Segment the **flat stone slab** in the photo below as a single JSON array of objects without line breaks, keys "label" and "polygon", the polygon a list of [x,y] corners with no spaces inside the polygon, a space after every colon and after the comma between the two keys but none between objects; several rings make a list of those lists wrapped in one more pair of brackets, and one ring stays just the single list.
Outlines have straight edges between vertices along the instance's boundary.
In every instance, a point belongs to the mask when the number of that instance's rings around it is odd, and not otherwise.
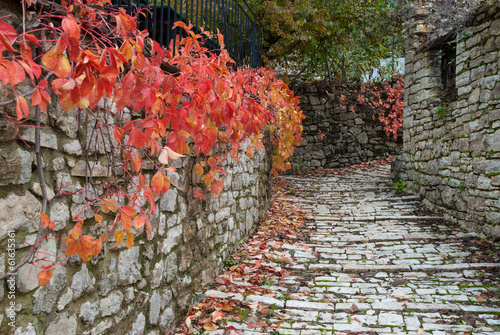
[{"label": "flat stone slab", "polygon": [[[290,242],[282,245],[276,250],[267,250],[260,266],[293,270],[293,275],[279,279],[265,289],[266,294],[237,294],[208,289],[204,296],[217,299],[230,299],[254,306],[273,306],[276,314],[267,316],[269,323],[279,323],[279,329],[248,329],[248,323],[228,321],[227,325],[244,335],[273,334],[310,335],[336,334],[402,334],[415,335],[424,334],[441,335],[466,333],[488,335],[500,335],[500,295],[491,293],[497,285],[496,281],[500,263],[484,262],[474,263],[470,260],[478,251],[463,245],[461,238],[478,238],[474,233],[452,232],[439,215],[413,216],[421,206],[419,197],[412,195],[395,196],[389,176],[390,165],[382,165],[360,173],[353,169],[345,169],[341,175],[327,174],[293,177],[279,177],[296,184],[294,191],[307,193],[306,199],[294,197],[281,199],[303,209],[306,213],[306,229],[312,230],[309,239],[299,239],[290,235]],[[284,264],[271,261],[279,258],[277,253],[284,255],[292,261]],[[464,321],[465,312],[474,319],[475,328]],[[435,233],[435,220],[439,220],[440,234]],[[229,334],[221,329],[208,334]],[[255,260],[247,263],[256,265]],[[268,246],[275,245],[269,240]]]}]

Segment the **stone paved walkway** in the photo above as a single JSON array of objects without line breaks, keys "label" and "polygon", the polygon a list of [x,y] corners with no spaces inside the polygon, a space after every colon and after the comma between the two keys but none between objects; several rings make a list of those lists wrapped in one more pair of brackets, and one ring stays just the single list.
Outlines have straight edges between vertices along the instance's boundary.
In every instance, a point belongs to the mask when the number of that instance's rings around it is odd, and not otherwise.
[{"label": "stone paved walkway", "polygon": [[[295,261],[291,264],[267,264],[297,270],[297,276],[288,277],[268,288],[268,294],[245,296],[211,289],[205,293],[207,297],[228,298],[271,305],[276,313],[269,315],[269,322],[281,322],[279,329],[264,332],[271,334],[370,334],[434,334],[500,334],[500,320],[499,259],[485,257],[484,263],[476,246],[465,242],[477,238],[475,234],[454,231],[434,214],[417,213],[420,205],[418,198],[411,195],[399,196],[394,194],[389,177],[389,165],[375,166],[371,171],[350,169],[344,174],[316,175],[304,177],[282,177],[294,183],[297,191],[305,192],[306,198],[295,198],[309,214],[306,221],[311,232],[307,247],[283,244],[282,252]],[[248,329],[247,323],[228,321],[226,325],[236,328],[230,332],[222,330],[208,332],[212,334],[259,334],[258,329]]]}]

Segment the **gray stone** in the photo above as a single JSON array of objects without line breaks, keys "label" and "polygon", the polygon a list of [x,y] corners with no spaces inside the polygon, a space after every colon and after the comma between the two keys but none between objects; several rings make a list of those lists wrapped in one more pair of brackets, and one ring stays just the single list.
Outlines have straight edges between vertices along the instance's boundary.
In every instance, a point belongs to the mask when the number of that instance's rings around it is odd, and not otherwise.
[{"label": "gray stone", "polygon": [[65,292],[61,295],[57,304],[57,309],[58,311],[62,311],[66,306],[69,302],[71,302],[73,295],[73,291],[68,287]]},{"label": "gray stone", "polygon": [[152,297],[151,295],[150,304],[149,319],[149,323],[153,324],[157,324],[158,323],[158,319],[160,315],[161,309],[161,296],[155,291],[154,290]]},{"label": "gray stone", "polygon": [[[35,182],[30,190],[31,190],[32,193],[38,196],[43,198],[43,193],[40,184],[37,182]],[[54,191],[46,184],[45,184],[47,199],[49,201],[51,201],[55,196]]]},{"label": "gray stone", "polygon": [[360,134],[356,136],[357,141],[361,144],[367,144],[368,142],[368,135],[365,133],[367,132],[364,132],[360,133]]},{"label": "gray stone", "polygon": [[73,141],[66,143],[63,147],[64,151],[69,154],[72,155],[82,155],[83,151],[83,149],[79,140],[73,140]]},{"label": "gray stone", "polygon": [[109,177],[112,173],[110,167],[102,165],[100,162],[95,163],[95,162],[78,161],[71,171],[71,175],[81,177],[91,176],[96,177]]},{"label": "gray stone", "polygon": [[468,100],[469,104],[474,104],[478,102],[479,102],[481,90],[480,88],[475,88],[470,95],[470,96]]},{"label": "gray stone", "polygon": [[92,278],[88,272],[87,265],[83,263],[80,271],[74,274],[72,281],[71,288],[73,292],[73,300],[75,300],[82,296],[83,293],[89,292],[94,289],[95,279],[96,278]]},{"label": "gray stone", "polygon": [[4,239],[10,230],[16,232],[21,230],[30,233],[37,231],[40,218],[40,213],[42,209],[41,203],[28,191],[25,191],[24,195],[21,196],[11,193],[0,201],[0,222],[2,223],[0,226],[0,240]]},{"label": "gray stone", "polygon": [[167,234],[167,238],[164,240],[162,248],[162,253],[167,254],[180,242],[182,234],[182,225],[177,225],[169,230]]},{"label": "gray stone", "polygon": [[119,291],[115,291],[111,293],[106,297],[100,300],[99,307],[101,312],[101,316],[105,317],[106,316],[113,315],[119,312],[121,307],[121,304],[124,298],[122,292]]},{"label": "gray stone", "polygon": [[76,316],[74,315],[69,316],[68,312],[64,312],[56,317],[52,322],[50,322],[45,332],[46,335],[76,335],[77,331],[77,327],[78,325]]},{"label": "gray stone", "polygon": [[162,195],[160,202],[160,209],[163,211],[173,212],[176,210],[177,204],[177,193],[175,189],[171,188],[166,192],[166,193]]},{"label": "gray stone", "polygon": [[47,285],[39,288],[33,295],[34,299],[33,314],[38,314],[45,313],[50,314],[57,300],[59,294],[66,286],[66,275],[62,273],[58,273],[52,278]]},{"label": "gray stone", "polygon": [[146,319],[143,313],[141,312],[137,317],[136,321],[133,323],[131,331],[127,334],[130,335],[143,335],[144,333],[146,321]]},{"label": "gray stone", "polygon": [[173,325],[175,315],[173,309],[171,308],[167,308],[162,314],[160,318],[159,325],[159,327],[163,332],[168,333],[174,325],[174,323]]},{"label": "gray stone", "polygon": [[68,206],[65,203],[61,202],[54,202],[56,203],[51,203],[50,215],[49,215],[51,220],[54,221],[55,225],[55,231],[58,231],[65,228],[67,224],[70,220],[70,215]]},{"label": "gray stone", "polygon": [[163,278],[164,265],[163,260],[160,260],[159,262],[155,264],[152,274],[151,278],[150,287],[153,289],[158,287],[161,285]]},{"label": "gray stone", "polygon": [[[57,137],[54,132],[50,129],[41,129],[40,132],[41,133],[40,138],[40,146],[57,150],[58,148],[57,141]],[[27,142],[31,143],[35,143],[35,127],[26,127],[21,133],[23,139]]]},{"label": "gray stone", "polygon": [[92,324],[99,313],[98,306],[97,302],[92,303],[88,301],[81,306],[79,315],[82,319],[85,324]]},{"label": "gray stone", "polygon": [[98,287],[99,295],[104,296],[105,296],[114,289],[115,289],[117,285],[118,279],[117,275],[114,273],[112,273],[98,281]]},{"label": "gray stone", "polygon": [[120,252],[119,256],[118,265],[118,277],[120,285],[125,285],[134,283],[142,279],[142,276],[140,270],[142,267],[141,263],[138,258],[139,258],[139,247],[135,246],[130,249],[125,250]]},{"label": "gray stone", "polygon": [[36,334],[36,330],[35,328],[31,322],[30,321],[25,329],[21,328],[23,327],[18,327],[14,333],[14,335],[38,335]]},{"label": "gray stone", "polygon": [[31,154],[27,151],[17,148],[12,150],[9,146],[4,148],[0,148],[0,186],[3,186],[11,184],[26,184],[31,180],[33,159]]}]

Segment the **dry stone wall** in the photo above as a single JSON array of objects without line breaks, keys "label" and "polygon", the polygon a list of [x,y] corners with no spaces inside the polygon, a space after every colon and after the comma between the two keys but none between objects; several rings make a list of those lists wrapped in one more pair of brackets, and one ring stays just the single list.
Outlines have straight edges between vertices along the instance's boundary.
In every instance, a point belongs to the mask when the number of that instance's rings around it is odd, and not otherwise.
[{"label": "dry stone wall", "polygon": [[[200,157],[186,157],[173,163],[177,171],[167,171],[172,187],[156,201],[158,210],[151,218],[152,230],[148,238],[145,233],[135,240],[135,246],[128,250],[123,244],[116,249],[110,249],[113,238],[106,242],[100,255],[85,265],[76,254],[66,259],[64,253],[66,246],[60,238],[68,235],[74,225],[71,215],[81,214],[89,196],[100,195],[103,189],[99,184],[112,172],[107,163],[108,154],[116,154],[116,143],[104,131],[96,138],[91,132],[107,128],[81,112],[63,113],[54,106],[41,125],[51,128],[42,130],[41,143],[49,202],[47,212],[56,225],[55,231],[42,243],[38,257],[61,263],[56,268],[49,284],[38,288],[38,267],[49,263],[40,263],[31,268],[29,264],[22,267],[13,280],[2,280],[0,288],[0,308],[7,313],[0,313],[0,334],[7,334],[130,334],[168,334],[183,311],[196,300],[196,292],[212,282],[228,254],[235,250],[268,209],[270,196],[270,159],[266,149],[257,151],[252,160],[242,153],[239,161],[227,159],[224,167],[228,173],[220,197],[208,197],[202,201],[193,197],[193,192],[200,182],[200,177],[193,172],[193,165]],[[16,133],[2,116],[0,127],[0,263],[0,274],[8,270],[10,260],[19,260],[28,250],[28,243],[34,243],[41,210],[41,191],[34,156],[34,128],[24,128],[20,130],[23,140],[17,138]],[[84,225],[85,233],[96,233],[99,228]],[[103,230],[109,228],[112,222],[104,222]],[[90,155],[89,168],[84,154]],[[85,216],[90,217],[94,214],[90,209]],[[76,125],[76,120],[80,121],[80,131]],[[95,186],[90,186],[90,176]]]},{"label": "dry stone wall", "polygon": [[[337,168],[377,159],[381,159],[400,154],[402,145],[401,138],[397,139],[390,138],[386,135],[380,122],[373,119],[374,111],[360,106],[355,103],[341,102],[341,96],[351,96],[352,90],[359,89],[358,85],[347,86],[340,90],[335,90],[322,82],[306,84],[299,84],[293,88],[296,95],[300,96],[301,100],[300,106],[305,116],[303,123],[303,142],[295,149],[292,161],[293,166],[297,169],[314,169]],[[356,112],[351,111],[351,105]]]},{"label": "dry stone wall", "polygon": [[[500,7],[498,3],[477,9],[474,16],[475,22],[467,28],[458,31],[456,39],[456,52],[451,59],[456,61],[456,68],[450,76],[442,73],[449,64],[443,50],[454,43],[453,38],[436,43],[427,43],[428,47],[420,51],[428,33],[433,31],[433,13],[430,7],[416,7],[406,28],[406,48],[404,134],[404,152],[394,166],[394,177],[406,180],[406,190],[421,195],[430,206],[443,212],[449,219],[453,219],[487,235],[500,238],[500,79],[499,75],[500,51]],[[443,85],[445,79],[454,81],[457,95],[455,101],[445,96]]]}]

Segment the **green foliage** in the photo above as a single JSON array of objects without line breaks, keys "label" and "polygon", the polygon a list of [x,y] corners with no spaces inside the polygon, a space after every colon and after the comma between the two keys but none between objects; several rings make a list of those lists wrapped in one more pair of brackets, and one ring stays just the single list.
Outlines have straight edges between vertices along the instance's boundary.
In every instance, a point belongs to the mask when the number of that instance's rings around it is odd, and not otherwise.
[{"label": "green foliage", "polygon": [[446,115],[447,110],[446,107],[442,106],[435,108],[435,112],[438,116],[443,117],[447,116]]},{"label": "green foliage", "polygon": [[462,192],[466,191],[465,190],[465,185],[463,182],[458,185],[458,189]]},{"label": "green foliage", "polygon": [[406,181],[402,180],[399,180],[393,187],[396,192],[402,192],[400,193],[406,192]]},{"label": "green foliage", "polygon": [[356,78],[377,66],[378,60],[403,53],[403,41],[401,37],[401,22],[395,13],[405,6],[404,1],[370,0],[337,0],[333,1],[319,0],[246,0],[263,26],[264,38],[264,61],[284,65],[289,70],[298,72],[305,68],[316,76],[326,77],[328,72],[338,79],[344,71],[344,78]]},{"label": "green foliage", "polygon": [[224,266],[229,267],[234,266],[238,264],[238,261],[233,258],[226,258],[224,261]]}]

